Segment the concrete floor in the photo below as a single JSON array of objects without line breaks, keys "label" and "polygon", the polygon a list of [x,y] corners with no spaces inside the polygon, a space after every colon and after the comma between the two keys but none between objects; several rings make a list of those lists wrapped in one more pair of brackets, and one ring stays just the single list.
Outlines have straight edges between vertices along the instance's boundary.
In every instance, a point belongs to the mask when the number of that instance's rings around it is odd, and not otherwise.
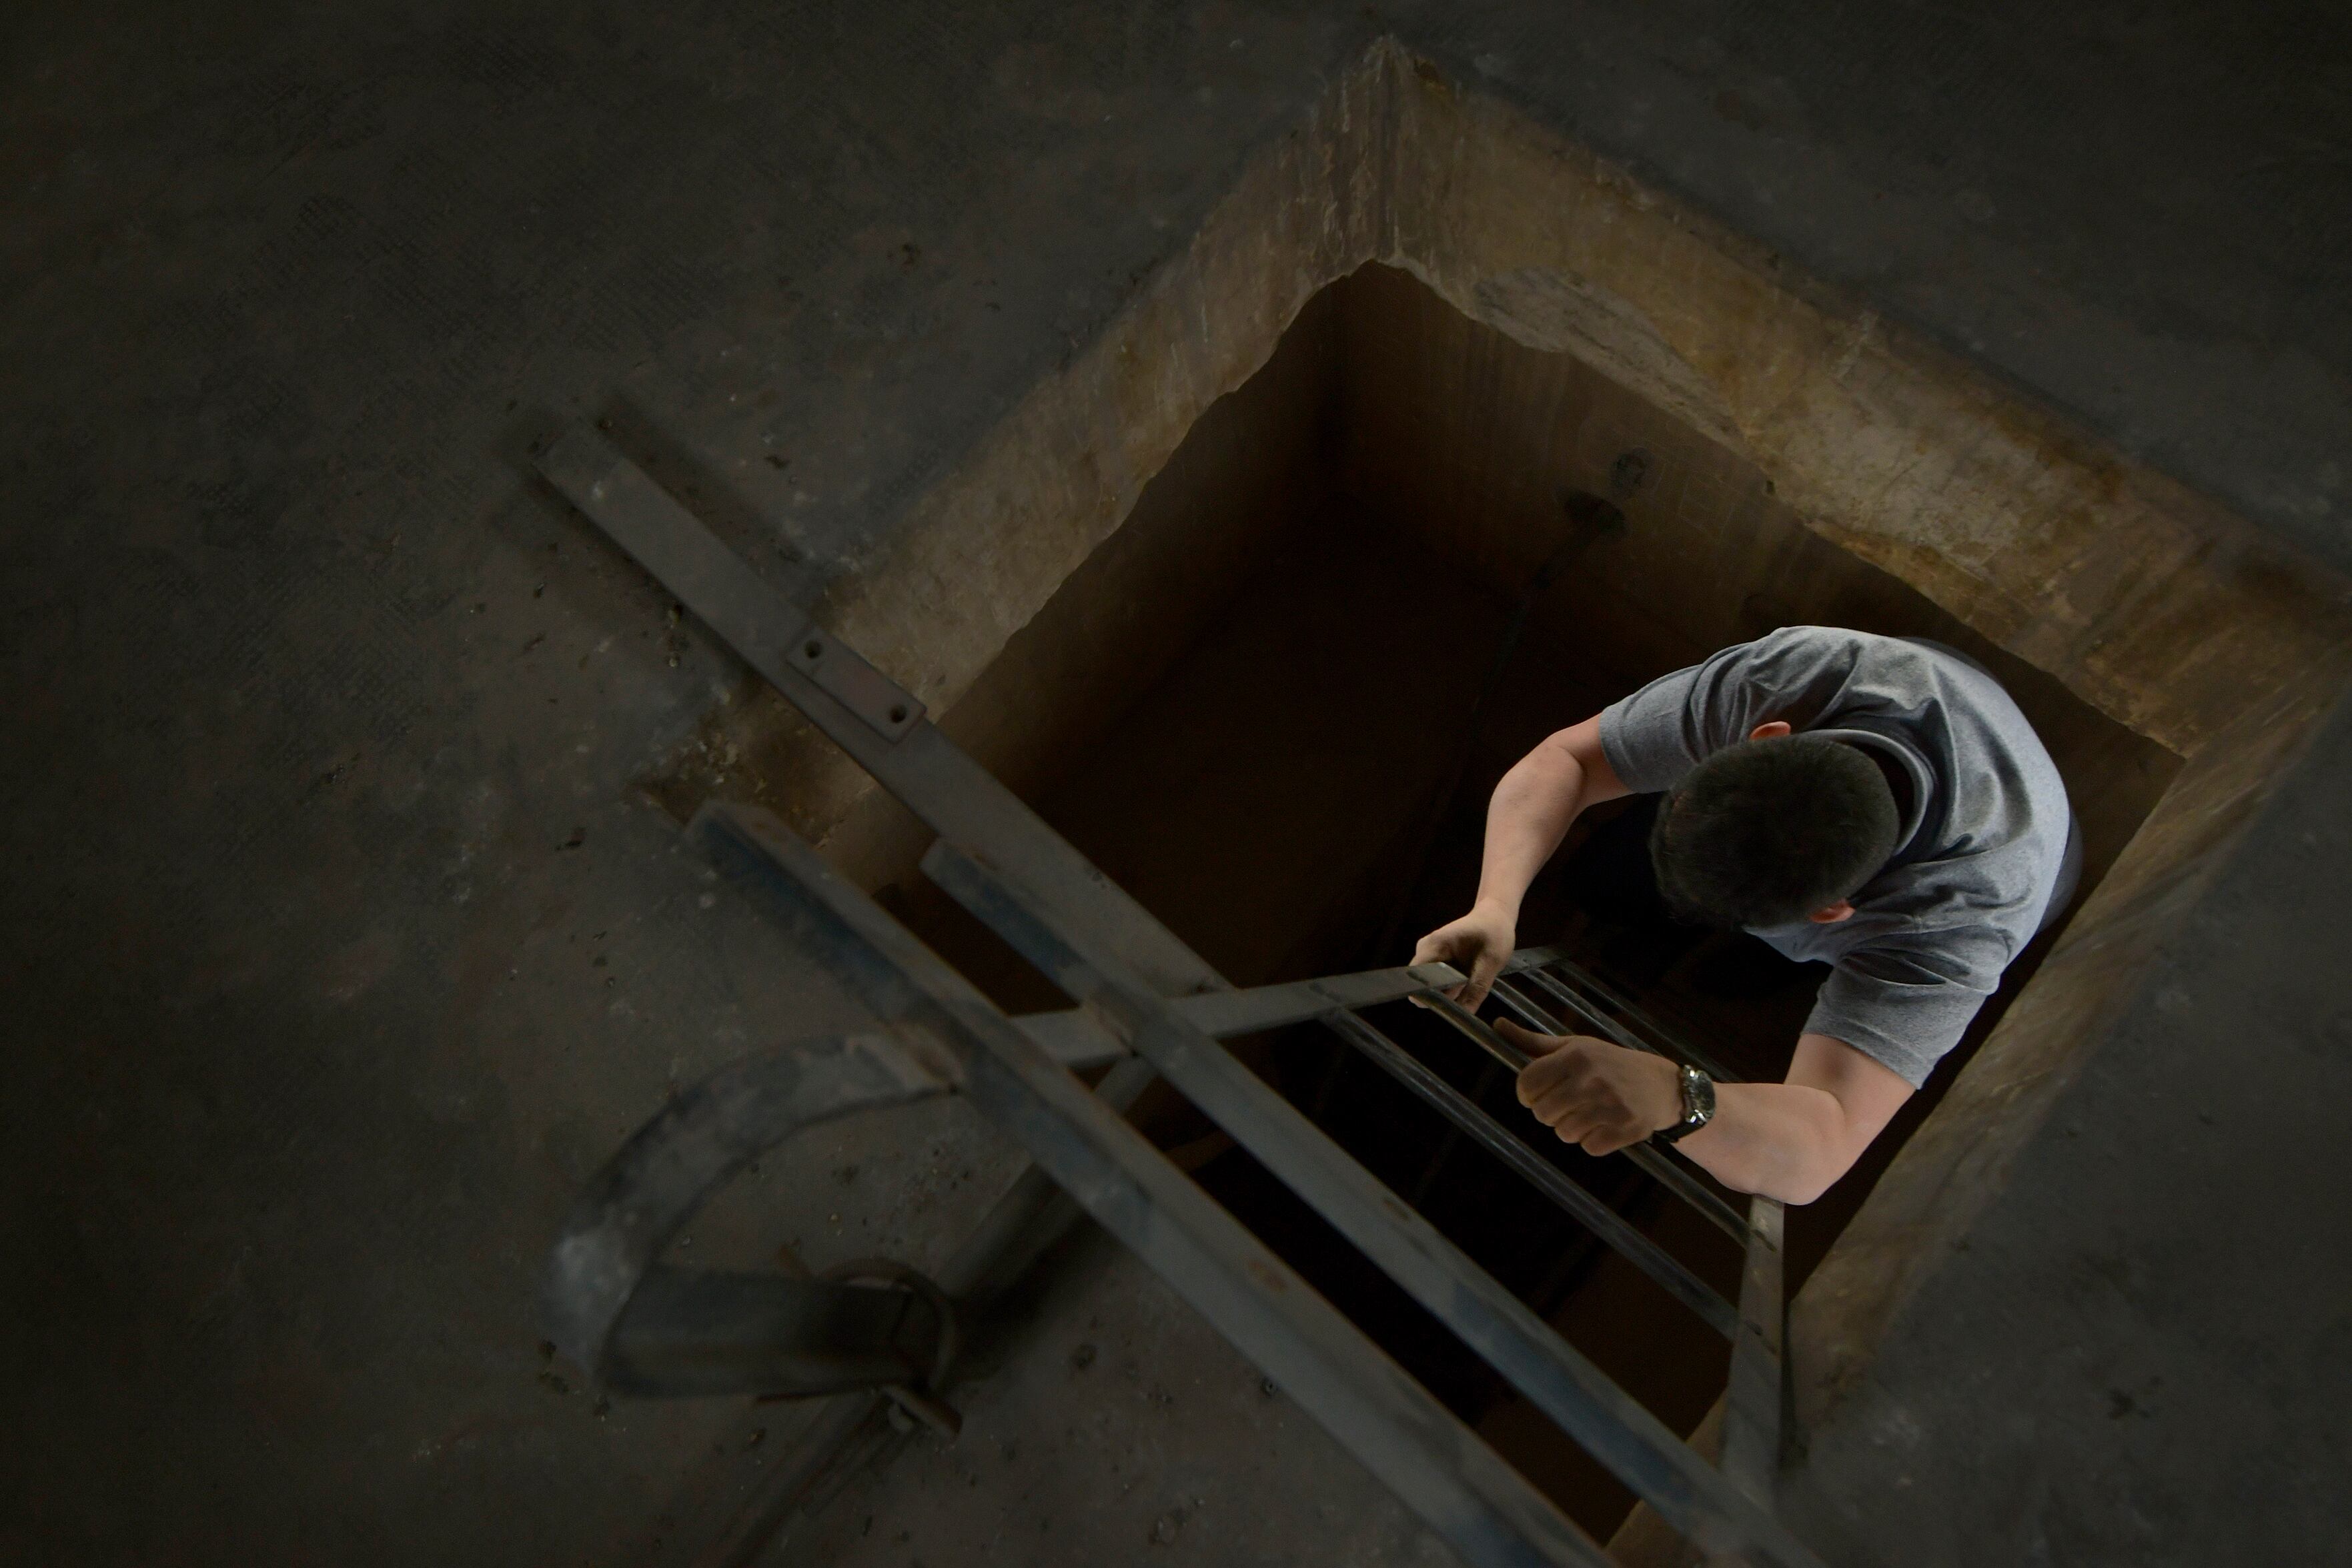
[{"label": "concrete floor", "polygon": [[[737,1408],[603,1406],[541,1355],[529,1302],[538,1257],[577,1183],[672,1084],[778,1034],[849,1026],[856,1009],[774,938],[717,901],[636,788],[730,687],[730,665],[524,474],[523,441],[558,418],[608,412],[667,443],[672,467],[819,578],[855,571],[904,507],[1187,236],[1240,162],[1386,30],[1999,370],[2338,567],[2351,566],[2352,39],[2337,14],[2310,5],[520,5],[76,7],[11,18],[0,56],[0,578],[7,841],[0,1084],[12,1264],[0,1289],[0,1552],[24,1563],[645,1560],[680,1551],[704,1504],[758,1466]],[[2130,1021],[2105,1044],[1995,1205],[1797,1478],[1800,1516],[1841,1563],[2346,1561],[2345,1181],[2336,1166],[2352,1017],[2325,982],[2341,964],[2348,720],[2304,760]],[[1144,1555],[1171,1511],[1201,1562],[1292,1558],[1322,1539],[1309,1515],[1246,1539],[1219,1521],[1308,1494],[1345,1513],[1347,1553],[1407,1563],[1432,1550],[1307,1424],[1253,1406],[1203,1342],[1199,1426],[1169,1419],[1150,1450],[1174,1484],[1004,1562]],[[1011,1167],[993,1134],[948,1115],[822,1185],[777,1181],[735,1244],[857,1228],[918,1260],[936,1254]],[[1015,1521],[1019,1479],[951,1448],[912,1453],[871,1487],[999,1486],[966,1519]],[[1066,1375],[1053,1347],[992,1398]],[[1263,1490],[1218,1492],[1242,1452]],[[1119,1295],[1148,1324],[1156,1286]]]}]

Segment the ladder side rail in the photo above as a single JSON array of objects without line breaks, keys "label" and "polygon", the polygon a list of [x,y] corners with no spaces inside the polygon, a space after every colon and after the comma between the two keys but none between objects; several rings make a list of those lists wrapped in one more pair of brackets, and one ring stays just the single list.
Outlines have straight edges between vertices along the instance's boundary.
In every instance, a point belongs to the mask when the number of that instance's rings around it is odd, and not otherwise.
[{"label": "ladder side rail", "polygon": [[1101,1224],[1139,1256],[1475,1568],[1609,1568],[1605,1552],[1292,1270],[960,976],[762,810],[712,804],[699,811],[690,831],[730,880],[774,919],[837,967],[864,1003],[902,1038],[933,1043],[961,1075],[964,1094]]}]

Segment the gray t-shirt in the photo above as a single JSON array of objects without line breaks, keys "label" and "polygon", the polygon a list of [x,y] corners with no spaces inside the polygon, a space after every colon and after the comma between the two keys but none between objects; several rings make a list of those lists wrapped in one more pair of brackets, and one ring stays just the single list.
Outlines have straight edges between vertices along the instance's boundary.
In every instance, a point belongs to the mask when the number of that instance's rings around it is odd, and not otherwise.
[{"label": "gray t-shirt", "polygon": [[1958,1039],[2009,962],[2034,934],[2063,866],[2071,813],[2059,771],[2013,701],[1988,674],[1949,651],[1914,642],[1832,628],[1789,627],[1654,682],[1602,711],[1599,733],[1609,761],[1630,790],[1654,793],[1673,787],[1706,756],[1745,738],[1758,724],[1784,719],[1799,733],[1827,734],[1894,758],[1912,779],[1912,799],[1895,858],[1852,899],[1856,914],[1841,924],[1795,923],[1753,932],[1787,956],[1832,965],[1805,1030],[1844,1041],[1918,1085]]}]

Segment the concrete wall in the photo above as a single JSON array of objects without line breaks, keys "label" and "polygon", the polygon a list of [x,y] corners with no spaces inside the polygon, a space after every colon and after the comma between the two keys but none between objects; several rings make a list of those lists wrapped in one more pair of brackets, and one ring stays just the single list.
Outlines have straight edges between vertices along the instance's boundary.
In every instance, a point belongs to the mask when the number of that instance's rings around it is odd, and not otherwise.
[{"label": "concrete wall", "polygon": [[[1077,769],[1107,727],[1154,685],[1234,595],[1321,516],[1328,493],[1324,452],[1337,314],[1319,295],[1289,326],[1274,354],[1245,383],[1208,406],[1114,530],[1068,572],[1032,618],[1016,631],[939,721],[947,733],[1025,799],[1034,800]],[[851,874],[872,887],[907,879],[929,836],[910,817],[878,794],[869,794],[821,844]],[[1036,540],[1025,538],[1004,548],[1034,570]],[[986,591],[977,580],[951,591],[958,602]]]},{"label": "concrete wall", "polygon": [[1947,641],[1990,665],[2018,698],[2058,762],[2084,819],[2091,884],[2111,865],[2178,770],[2180,761],[1936,603],[1901,577],[1854,556],[1807,525],[1755,462],[1610,377],[1573,350],[1533,347],[1463,314],[1400,270],[1374,265],[1334,286],[1341,305],[1340,483],[1388,525],[1416,533],[1507,600],[1521,592],[1571,527],[1561,500],[1567,494],[1617,495],[1622,473],[1639,476],[1620,499],[1630,526],[1595,543],[1536,604],[1534,621],[1620,692],[1782,624],[1829,624]]}]

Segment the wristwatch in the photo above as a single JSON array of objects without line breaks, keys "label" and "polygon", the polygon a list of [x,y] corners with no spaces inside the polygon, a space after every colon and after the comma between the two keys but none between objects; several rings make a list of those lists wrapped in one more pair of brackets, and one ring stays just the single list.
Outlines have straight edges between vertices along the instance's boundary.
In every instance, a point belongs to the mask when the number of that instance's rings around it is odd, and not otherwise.
[{"label": "wristwatch", "polygon": [[1717,1104],[1716,1086],[1709,1075],[1695,1067],[1685,1064],[1680,1066],[1678,1075],[1683,1114],[1680,1121],[1652,1134],[1654,1142],[1671,1144],[1706,1125],[1714,1115]]}]

